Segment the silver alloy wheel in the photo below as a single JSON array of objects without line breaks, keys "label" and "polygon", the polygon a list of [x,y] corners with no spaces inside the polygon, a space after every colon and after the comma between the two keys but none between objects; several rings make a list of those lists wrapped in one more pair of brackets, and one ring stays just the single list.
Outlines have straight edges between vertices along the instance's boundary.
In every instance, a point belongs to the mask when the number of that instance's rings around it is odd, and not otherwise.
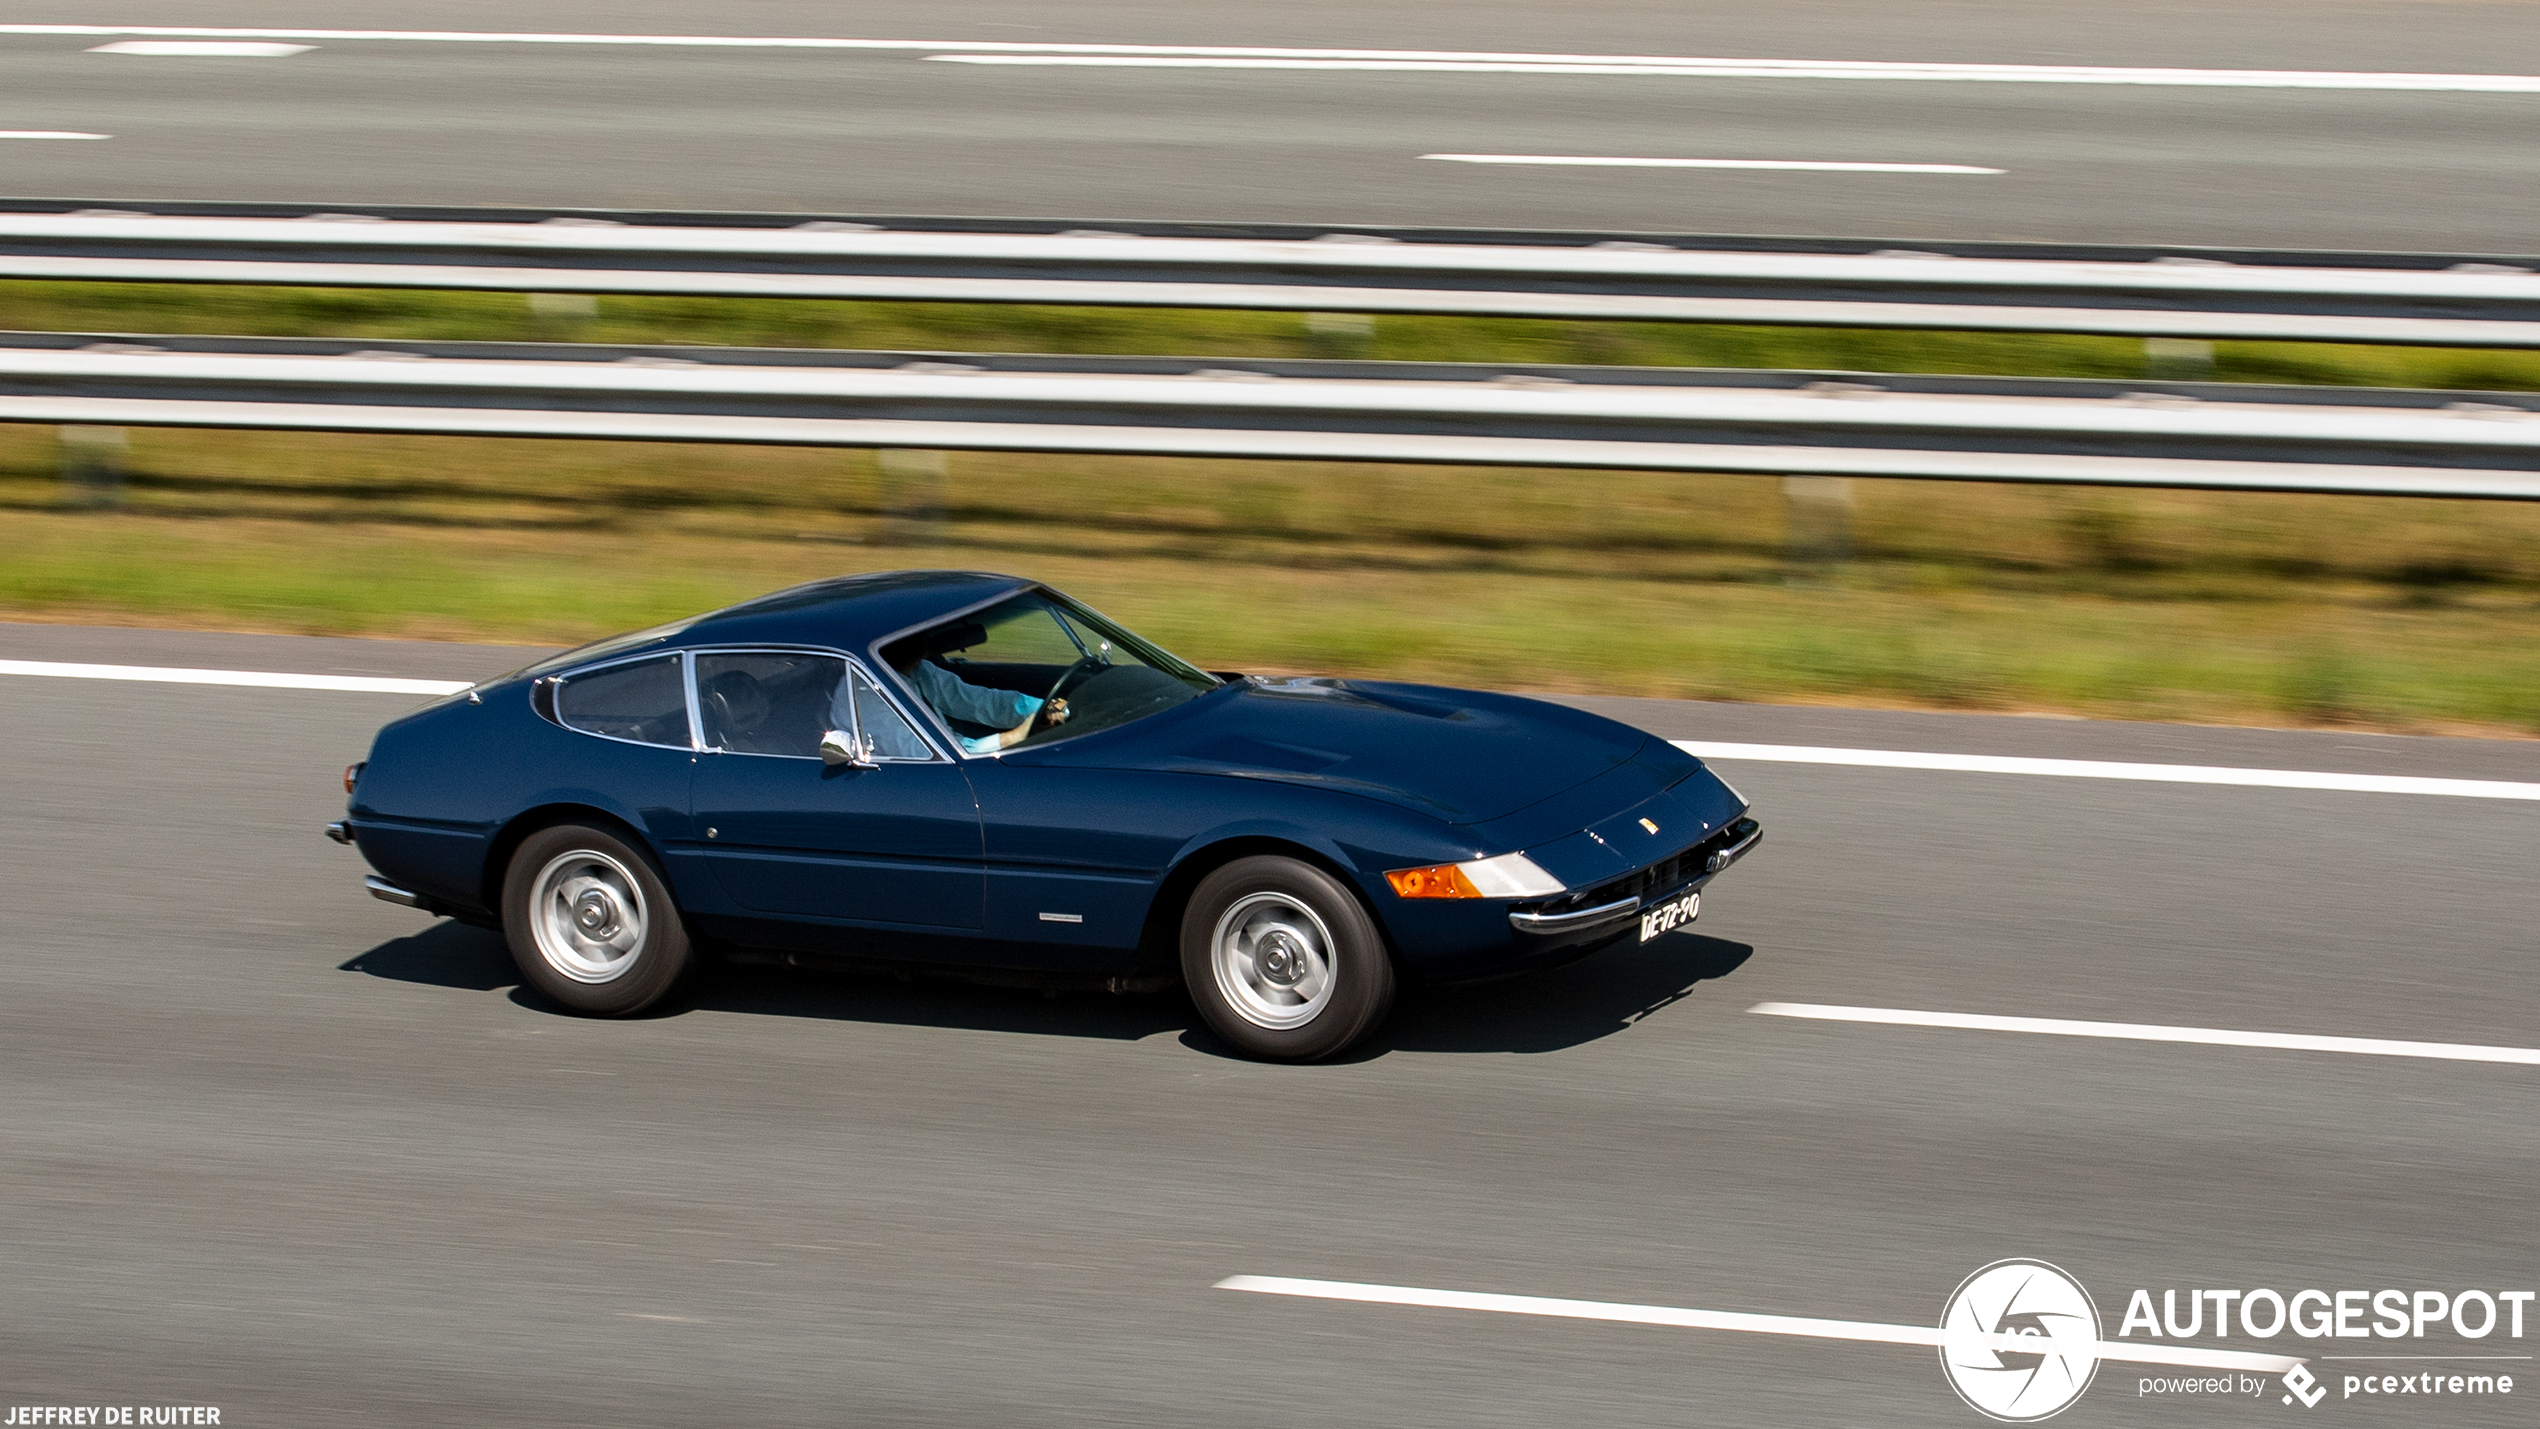
[{"label": "silver alloy wheel", "polygon": [[1212,936],[1211,963],[1219,990],[1230,1007],[1248,1022],[1269,1030],[1290,1030],[1311,1022],[1330,1004],[1335,988],[1336,961],[1332,936],[1318,915],[1303,903],[1283,893],[1261,892],[1239,899],[1219,918]]},{"label": "silver alloy wheel", "polygon": [[641,888],[631,871],[614,858],[594,850],[576,848],[549,861],[534,880],[528,912],[539,954],[554,971],[579,983],[598,984],[615,981],[634,967],[647,933],[647,912]]}]

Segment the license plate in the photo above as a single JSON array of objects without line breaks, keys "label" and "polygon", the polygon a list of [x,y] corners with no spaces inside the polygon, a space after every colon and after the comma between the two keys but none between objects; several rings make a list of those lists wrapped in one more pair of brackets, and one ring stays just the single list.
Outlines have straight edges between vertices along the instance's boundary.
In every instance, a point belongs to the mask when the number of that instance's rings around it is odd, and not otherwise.
[{"label": "license plate", "polygon": [[1677,928],[1691,924],[1699,915],[1701,896],[1699,891],[1691,891],[1674,897],[1643,912],[1640,918],[1640,941],[1645,942]]}]

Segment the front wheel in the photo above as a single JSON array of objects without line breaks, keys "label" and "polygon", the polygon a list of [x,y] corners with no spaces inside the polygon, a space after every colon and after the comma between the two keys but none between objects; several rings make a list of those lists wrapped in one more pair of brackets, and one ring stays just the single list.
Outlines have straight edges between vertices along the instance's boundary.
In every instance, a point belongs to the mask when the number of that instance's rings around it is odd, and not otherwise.
[{"label": "front wheel", "polygon": [[1382,1022],[1393,998],[1396,976],[1380,935],[1365,907],[1340,880],[1312,865],[1286,857],[1258,856],[1236,860],[1206,876],[1194,891],[1181,923],[1181,956],[1185,982],[1200,1015],[1217,1034],[1251,1057],[1302,1062],[1332,1057],[1355,1044]]},{"label": "front wheel", "polygon": [[695,956],[673,897],[646,857],[616,834],[583,825],[561,825],[533,832],[520,844],[509,864],[503,894],[503,925],[514,959],[527,983],[567,1009],[587,1015],[621,1017],[641,1012],[669,994],[685,977]]}]

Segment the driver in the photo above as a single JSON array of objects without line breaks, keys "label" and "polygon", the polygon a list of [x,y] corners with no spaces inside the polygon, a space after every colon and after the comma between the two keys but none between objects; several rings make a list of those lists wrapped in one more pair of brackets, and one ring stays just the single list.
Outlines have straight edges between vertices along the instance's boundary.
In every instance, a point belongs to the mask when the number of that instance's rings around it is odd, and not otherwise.
[{"label": "driver", "polygon": [[[990,754],[1018,744],[1031,733],[1036,719],[1045,715],[1051,726],[1065,722],[1070,713],[1065,699],[1049,701],[1015,691],[970,684],[931,660],[913,656],[893,667],[944,720],[988,727],[994,732],[977,737],[955,735],[965,753]],[[840,700],[848,698],[842,685]]]}]

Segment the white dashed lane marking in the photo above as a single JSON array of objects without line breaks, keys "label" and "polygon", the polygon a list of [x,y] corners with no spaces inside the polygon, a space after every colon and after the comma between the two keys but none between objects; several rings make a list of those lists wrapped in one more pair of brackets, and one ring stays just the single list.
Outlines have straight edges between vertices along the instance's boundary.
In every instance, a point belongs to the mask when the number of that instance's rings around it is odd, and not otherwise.
[{"label": "white dashed lane marking", "polygon": [[2374,775],[2292,770],[2138,763],[1824,747],[1676,740],[1674,745],[1703,759],[1801,763],[1897,769],[2314,790],[2540,801],[2540,783],[2432,777]]},{"label": "white dashed lane marking", "polygon": [[[1757,1333],[1933,1348],[1943,1345],[1944,1332],[1937,1327],[1799,1317],[1251,1275],[1234,1275],[1217,1282],[1215,1288],[1284,1296],[1697,1329]],[[2300,1362],[2300,1358],[2176,1345],[2101,1340],[2095,1347],[2100,1359],[2281,1374]],[[2034,1352],[2035,1339],[2023,1346],[2018,1336],[2001,1335],[1991,1349]]]},{"label": "white dashed lane marking", "polygon": [[2540,1048],[2534,1048],[2232,1030],[2177,1026],[1953,1013],[1765,1001],[1749,1009],[1752,1014],[1803,1019],[1885,1025],[2211,1045],[2217,1046],[2530,1065],[2540,1065]]},{"label": "white dashed lane marking", "polygon": [[1814,172],[1998,175],[2007,172],[2003,169],[1952,164],[1750,159],[1463,154],[1434,153],[1422,155],[1422,159],[1484,165],[1797,171]]},{"label": "white dashed lane marking", "polygon": [[0,660],[0,675],[115,680],[217,686],[436,696],[467,689],[472,682],[373,677],[9,660]]},{"label": "white dashed lane marking", "polygon": [[145,56],[168,57],[282,58],[309,52],[314,46],[285,43],[198,41],[122,41],[90,47],[90,52]]}]

